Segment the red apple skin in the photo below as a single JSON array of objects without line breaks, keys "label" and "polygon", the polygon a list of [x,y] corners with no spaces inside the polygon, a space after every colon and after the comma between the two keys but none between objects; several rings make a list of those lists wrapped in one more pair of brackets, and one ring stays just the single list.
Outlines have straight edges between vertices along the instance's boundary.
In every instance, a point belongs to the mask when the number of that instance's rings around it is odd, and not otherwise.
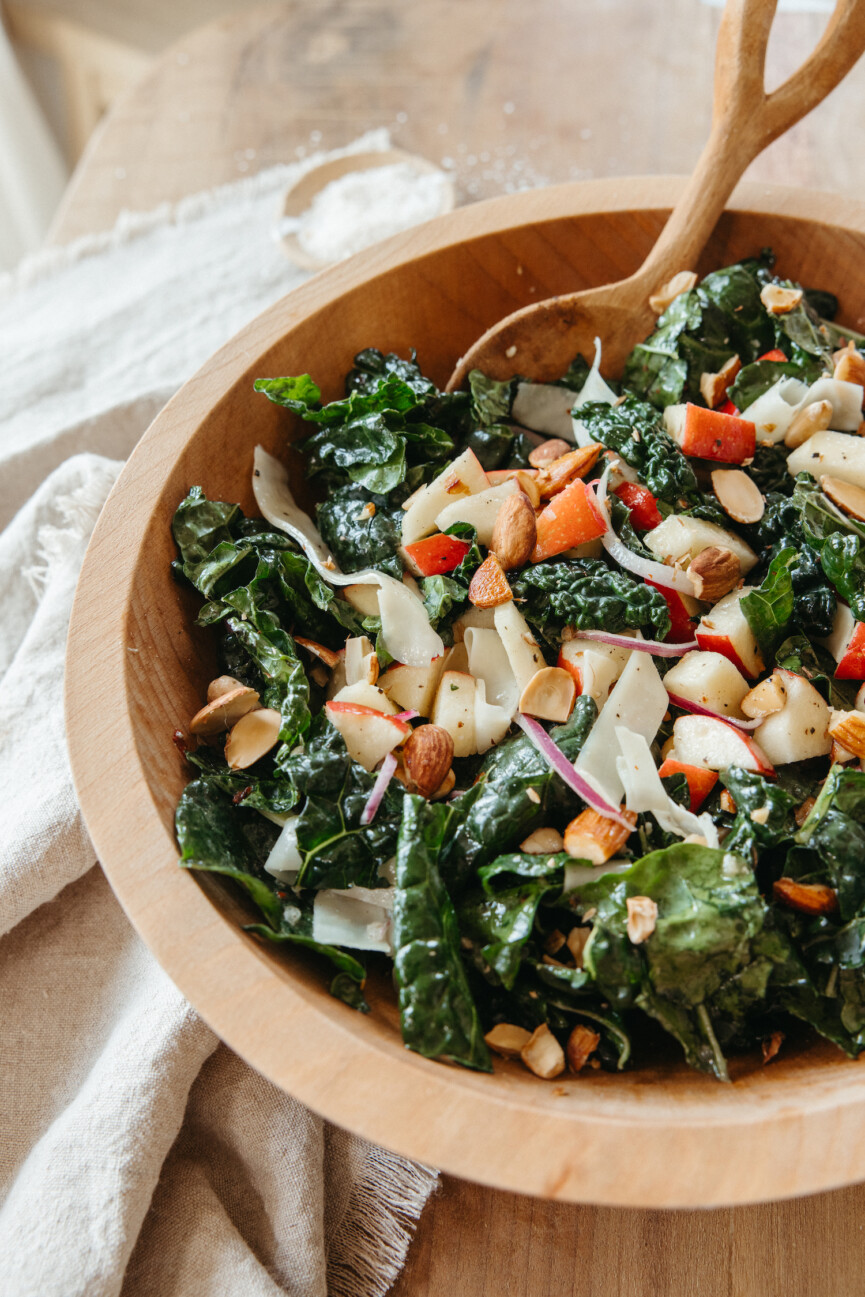
[{"label": "red apple skin", "polygon": [[689,809],[692,813],[696,813],[719,779],[718,772],[690,765],[668,757],[660,767],[658,773],[661,778],[678,773],[684,774],[688,784],[690,799]]},{"label": "red apple skin", "polygon": [[560,649],[556,666],[565,670],[571,675],[575,683],[577,696],[581,695],[583,691],[582,684],[582,673],[579,667],[565,657]]},{"label": "red apple skin", "polygon": [[647,578],[646,584],[657,590],[662,596],[667,604],[671,621],[671,627],[665,642],[679,644],[691,642],[695,637],[696,626],[689,614],[679,593],[666,587],[661,586]]},{"label": "red apple skin", "polygon": [[424,577],[444,574],[453,570],[461,563],[469,549],[469,543],[449,535],[439,533],[405,546],[405,553],[417,568],[419,573]]},{"label": "red apple skin", "polygon": [[763,361],[786,362],[788,358],[782,350],[775,348],[768,351],[757,358],[757,362]]},{"label": "red apple skin", "polygon": [[854,630],[837,665],[834,676],[839,679],[865,680],[865,623],[857,621]]},{"label": "red apple skin", "polygon": [[351,714],[381,718],[397,726],[401,733],[406,737],[411,731],[411,726],[407,723],[398,719],[396,715],[391,715],[359,703],[336,701],[327,701],[326,706],[327,713]]},{"label": "red apple skin", "polygon": [[754,456],[756,445],[756,427],[752,421],[688,403],[686,407],[684,424],[679,445],[686,455],[726,463],[741,463]]},{"label": "red apple skin", "polygon": [[703,630],[698,626],[696,632],[696,639],[701,650],[719,653],[728,658],[746,679],[756,679],[759,673],[750,671],[742,661],[728,637],[724,635]]},{"label": "red apple skin", "polygon": [[662,522],[662,517],[657,505],[656,497],[645,487],[637,483],[623,482],[612,492],[619,497],[628,509],[632,525],[639,530],[652,530]]},{"label": "red apple skin", "polygon": [[[703,720],[707,725],[720,726],[734,735],[737,741],[745,747],[753,759],[756,772],[768,778],[776,778],[776,771],[756,742],[751,736],[720,718],[687,717],[686,719]],[[738,764],[735,760],[730,765]]]}]

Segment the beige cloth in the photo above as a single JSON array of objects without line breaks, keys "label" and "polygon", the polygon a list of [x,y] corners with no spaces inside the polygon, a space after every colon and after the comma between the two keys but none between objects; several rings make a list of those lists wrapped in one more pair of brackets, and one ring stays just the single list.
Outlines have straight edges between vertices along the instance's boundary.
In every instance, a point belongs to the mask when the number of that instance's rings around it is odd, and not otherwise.
[{"label": "beige cloth", "polygon": [[125,225],[120,231],[34,262],[0,288],[0,686],[0,1291],[4,1297],[213,1297],[236,1293],[249,1297],[375,1297],[388,1291],[404,1262],[411,1229],[436,1181],[435,1174],[329,1126],[259,1076],[218,1043],[159,967],[129,925],[98,867],[72,789],[62,721],[63,653],[75,583],[91,528],[126,455],[167,394],[238,326],[298,281],[270,237],[281,193],[294,169],[281,168],[237,187]]}]

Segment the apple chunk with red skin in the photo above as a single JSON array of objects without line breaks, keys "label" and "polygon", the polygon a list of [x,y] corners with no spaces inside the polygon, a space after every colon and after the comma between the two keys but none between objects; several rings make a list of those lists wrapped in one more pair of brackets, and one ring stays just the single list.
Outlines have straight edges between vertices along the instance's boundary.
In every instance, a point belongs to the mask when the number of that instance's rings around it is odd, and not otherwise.
[{"label": "apple chunk with red skin", "polygon": [[674,748],[671,758],[687,765],[722,771],[735,766],[770,777],[776,774],[771,762],[758,743],[749,735],[720,719],[698,715],[688,715],[677,718],[673,726]]},{"label": "apple chunk with red skin", "polygon": [[856,621],[848,605],[838,602],[832,632],[825,642],[836,661],[835,677],[839,679],[865,680],[865,623]]},{"label": "apple chunk with red skin", "polygon": [[349,756],[370,771],[374,770],[387,754],[407,739],[412,731],[410,724],[359,703],[332,701],[325,704],[328,718],[343,737]]},{"label": "apple chunk with red skin", "polygon": [[740,720],[745,719],[740,704],[750,689],[749,683],[729,658],[721,653],[706,651],[691,651],[683,656],[665,675],[664,683],[669,693],[689,702],[702,706],[721,715]]},{"label": "apple chunk with red skin", "polygon": [[764,671],[765,667],[756,639],[742,611],[740,604],[741,597],[753,588],[746,586],[723,597],[701,620],[696,631],[696,638],[701,650],[723,654],[746,678],[755,679]]},{"label": "apple chunk with red skin", "polygon": [[775,673],[783,678],[786,695],[785,704],[780,710],[770,714],[754,732],[755,739],[775,766],[801,761],[828,754],[831,750],[832,740],[828,733],[830,708],[815,687],[804,677],[790,671],[778,668]]},{"label": "apple chunk with red skin", "polygon": [[447,534],[439,533],[405,546],[403,552],[413,568],[415,575],[425,577],[444,574],[458,567],[466,555],[470,547],[468,542]]},{"label": "apple chunk with red skin", "polygon": [[441,655],[426,666],[414,667],[399,663],[392,664],[379,678],[379,686],[392,702],[407,710],[414,709],[422,716],[430,717],[445,661],[445,656]]},{"label": "apple chunk with red skin", "polygon": [[743,463],[754,456],[756,444],[756,428],[754,422],[739,416],[717,410],[711,410],[689,403],[682,406],[670,406],[665,410],[664,419],[668,431],[685,455],[726,463]]}]

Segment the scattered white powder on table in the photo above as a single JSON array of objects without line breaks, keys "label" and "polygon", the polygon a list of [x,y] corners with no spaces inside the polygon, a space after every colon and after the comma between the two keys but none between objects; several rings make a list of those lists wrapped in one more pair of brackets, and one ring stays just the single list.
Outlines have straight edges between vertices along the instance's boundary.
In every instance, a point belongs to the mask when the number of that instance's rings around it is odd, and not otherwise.
[{"label": "scattered white powder on table", "polygon": [[398,163],[348,173],[326,185],[299,218],[283,218],[278,231],[283,235],[294,233],[306,254],[322,263],[339,261],[383,239],[434,217],[443,211],[450,182],[443,172],[420,172],[409,163]]}]

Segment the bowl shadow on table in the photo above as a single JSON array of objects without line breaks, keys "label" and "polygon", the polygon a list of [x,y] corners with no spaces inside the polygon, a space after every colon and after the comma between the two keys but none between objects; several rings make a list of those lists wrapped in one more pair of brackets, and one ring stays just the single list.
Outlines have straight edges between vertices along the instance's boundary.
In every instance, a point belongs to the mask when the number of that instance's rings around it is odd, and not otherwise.
[{"label": "bowl shadow on table", "polygon": [[[416,347],[423,370],[442,385],[461,351],[492,321],[529,301],[620,277],[638,266],[664,223],[669,194],[662,180],[595,188],[570,186],[463,210],[319,277],[264,314],[210,362],[165,411],[123,474],[142,491],[149,512],[137,542],[124,608],[124,678],[130,728],[148,797],[170,842],[176,801],[190,774],[170,739],[197,709],[216,664],[211,636],[192,625],[200,601],[171,578],[170,515],[188,489],[198,483],[211,498],[238,500],[246,512],[254,512],[250,481],[252,447],[258,442],[280,456],[304,426],[251,391],[253,377],[311,372],[328,400],[339,395],[354,354],[368,345],[406,355]],[[466,1099],[498,1093],[521,1110],[560,1111],[588,1108],[601,1120],[658,1124],[675,1122],[678,1103],[683,1127],[731,1122],[731,1104],[746,1109],[755,1129],[762,1116],[783,1122],[798,1105],[822,1112],[848,1102],[841,1091],[860,1071],[831,1046],[793,1029],[778,1058],[765,1069],[753,1054],[732,1060],[732,1088],[689,1072],[669,1041],[656,1035],[639,1047],[640,1064],[624,1076],[594,1070],[551,1086],[532,1077],[517,1063],[497,1063],[493,1078],[460,1072],[453,1082]],[[750,193],[750,211],[725,213],[698,268],[705,271],[773,246],[783,272],[838,293],[842,318],[857,322],[865,294],[862,212],[851,204],[851,228],[832,228],[806,200],[776,194],[767,212],[763,190]],[[226,882],[185,875],[184,886],[203,889],[216,922],[231,926],[220,943],[238,942],[255,959],[264,991],[269,978],[292,988],[313,1013],[325,1014],[344,1039],[347,1051],[363,1042],[379,1050],[382,1077],[401,1054],[397,1012],[388,969],[373,967],[369,981],[370,1015],[360,1015],[327,995],[328,973],[315,957],[272,949],[240,928],[254,916]],[[756,1189],[720,1184],[694,1198],[670,1192],[669,1204],[750,1200],[849,1182],[864,1170],[849,1149],[834,1169],[780,1182],[769,1173]],[[502,1178],[508,1187],[586,1200],[578,1186],[535,1174]],[[159,956],[195,1002],[194,948],[177,954],[163,946]],[[411,1059],[418,1096],[435,1088],[429,1070],[443,1066]],[[100,845],[108,873],[124,901],[127,879]],[[243,1045],[225,1028],[230,1043],[267,1071],[247,1036]],[[451,1146],[441,1161],[458,1174],[471,1174]],[[139,899],[128,906],[155,945],[152,917],[147,925]],[[609,205],[565,219],[572,206],[604,200]],[[177,864],[158,843],[159,876]],[[154,877],[146,904],[159,907],[160,879]],[[387,1143],[385,1123],[365,1132]],[[605,1186],[596,1200],[614,1202],[616,1191]],[[421,1141],[427,1160],[435,1160],[435,1145]],[[403,1134],[394,1143],[419,1156]],[[352,1124],[357,1107],[342,1115],[329,1114]],[[298,485],[298,499],[309,505],[309,495]],[[847,1147],[839,1125],[836,1144]]]}]

